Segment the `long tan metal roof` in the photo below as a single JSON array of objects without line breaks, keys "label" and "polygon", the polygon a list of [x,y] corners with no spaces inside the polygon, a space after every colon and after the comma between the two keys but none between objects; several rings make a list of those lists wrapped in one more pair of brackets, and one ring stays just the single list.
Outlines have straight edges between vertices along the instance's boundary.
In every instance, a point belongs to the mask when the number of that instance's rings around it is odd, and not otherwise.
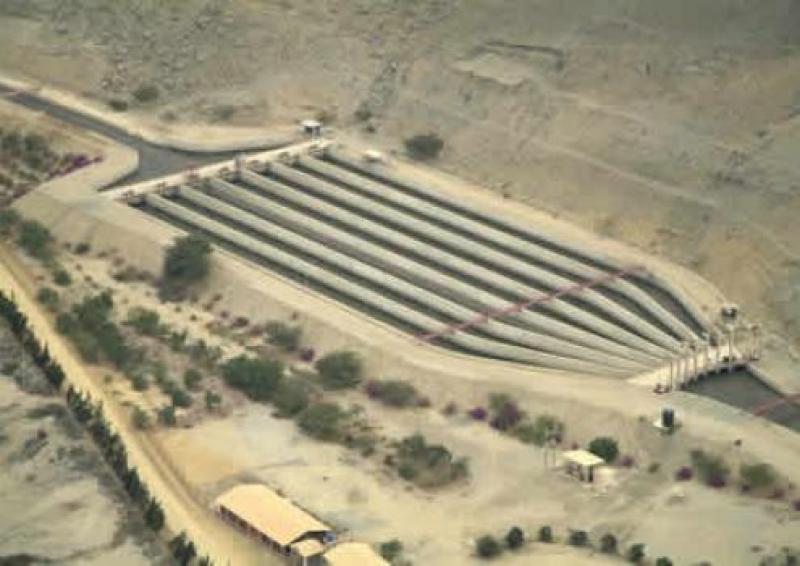
[{"label": "long tan metal roof", "polygon": [[215,504],[224,507],[235,514],[250,525],[277,543],[283,546],[288,545],[309,532],[331,531],[332,529],[295,505],[289,500],[277,494],[266,486],[259,484],[241,484],[229,490],[216,499]]},{"label": "long tan metal roof", "polygon": [[375,553],[370,546],[364,543],[354,542],[344,542],[337,545],[324,554],[328,566],[390,566],[388,562]]}]

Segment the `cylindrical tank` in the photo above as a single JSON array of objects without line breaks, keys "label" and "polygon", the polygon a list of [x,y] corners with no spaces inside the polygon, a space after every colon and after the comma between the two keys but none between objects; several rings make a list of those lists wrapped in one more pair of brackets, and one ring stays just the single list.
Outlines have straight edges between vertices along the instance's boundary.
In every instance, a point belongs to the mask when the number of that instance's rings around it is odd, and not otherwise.
[{"label": "cylindrical tank", "polygon": [[662,411],[662,427],[670,429],[674,427],[675,421],[675,416],[674,409],[670,408],[664,408]]}]

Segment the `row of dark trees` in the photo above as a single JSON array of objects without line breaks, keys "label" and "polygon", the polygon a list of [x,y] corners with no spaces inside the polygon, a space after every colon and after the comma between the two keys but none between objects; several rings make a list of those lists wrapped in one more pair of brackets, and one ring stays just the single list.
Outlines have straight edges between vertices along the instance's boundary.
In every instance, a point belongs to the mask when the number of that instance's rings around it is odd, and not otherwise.
[{"label": "row of dark trees", "polygon": [[[156,533],[160,532],[165,524],[165,514],[159,501],[153,496],[135,468],[129,465],[126,447],[120,435],[113,430],[104,413],[102,403],[94,403],[90,396],[75,389],[72,385],[68,385],[66,391],[66,403],[77,421],[86,428],[107,462],[118,477],[130,498],[142,511],[145,522]],[[47,348],[37,338],[30,327],[26,316],[18,307],[12,298],[0,291],[0,315],[8,324],[13,334],[42,371],[54,390],[61,391],[65,378],[65,374],[59,363],[52,359]],[[180,564],[187,564],[196,557],[195,545],[186,537],[185,533],[181,533],[170,542],[170,549]],[[199,559],[199,564],[208,566],[213,563],[206,557]]]}]

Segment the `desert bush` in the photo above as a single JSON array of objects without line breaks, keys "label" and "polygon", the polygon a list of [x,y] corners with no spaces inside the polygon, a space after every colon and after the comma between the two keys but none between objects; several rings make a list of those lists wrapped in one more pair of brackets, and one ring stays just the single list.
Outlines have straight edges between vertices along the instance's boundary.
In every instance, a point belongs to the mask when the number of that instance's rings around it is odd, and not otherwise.
[{"label": "desert bush", "polygon": [[503,394],[494,393],[490,395],[489,403],[492,415],[491,414],[490,425],[494,428],[501,431],[511,431],[524,419],[524,414],[515,402],[508,396]]},{"label": "desert bush", "polygon": [[157,416],[159,422],[166,426],[176,426],[177,420],[175,411],[175,407],[172,405],[165,405],[157,411]]},{"label": "desert bush", "polygon": [[108,104],[111,109],[116,112],[123,112],[127,110],[129,106],[128,102],[123,99],[115,99],[108,100]]},{"label": "desert bush", "polygon": [[183,379],[184,383],[187,389],[192,390],[197,390],[200,383],[203,379],[203,374],[195,368],[188,368],[184,373]]},{"label": "desert bush", "polygon": [[216,104],[211,110],[211,116],[213,121],[218,122],[225,122],[229,120],[233,117],[236,112],[236,107],[231,104]]},{"label": "desert bush", "polygon": [[325,441],[337,441],[342,439],[347,418],[347,414],[335,403],[318,403],[308,407],[300,413],[297,421],[301,430],[310,436],[317,439]]},{"label": "desert bush", "polygon": [[4,235],[8,235],[16,228],[20,221],[19,215],[14,209],[8,208],[0,209],[0,234]]},{"label": "desert bush", "polygon": [[692,469],[688,466],[683,466],[676,471],[675,476],[676,481],[687,481],[691,480],[694,474]]},{"label": "desert bush", "polygon": [[78,255],[83,255],[89,252],[91,249],[90,245],[86,242],[80,242],[75,246],[74,253]]},{"label": "desert bush", "polygon": [[770,487],[776,482],[776,475],[774,470],[770,465],[763,463],[758,464],[742,464],[740,467],[740,476],[743,482],[752,489],[758,489]]},{"label": "desert bush", "polygon": [[666,557],[659,557],[655,562],[655,566],[673,566],[673,564],[672,560]]},{"label": "desert bush", "polygon": [[391,563],[400,558],[403,552],[403,544],[397,539],[394,539],[381,543],[379,547],[379,552],[382,558]]},{"label": "desert bush", "polygon": [[438,157],[444,146],[444,142],[436,133],[430,133],[426,134],[418,134],[406,139],[404,143],[407,152],[410,157],[417,160],[432,160]]},{"label": "desert bush", "polygon": [[588,546],[589,542],[589,538],[587,532],[583,530],[571,530],[568,539],[568,541],[571,546],[582,547]]},{"label": "desert bush", "polygon": [[296,351],[299,345],[303,329],[299,326],[293,326],[280,321],[273,321],[267,323],[264,328],[267,335],[267,339],[269,343],[281,348],[287,352],[292,352]]},{"label": "desert bush", "polygon": [[154,310],[141,307],[134,307],[128,311],[125,324],[129,326],[140,335],[154,337],[163,335],[163,329],[160,320],[160,315]]},{"label": "desert bush", "polygon": [[53,279],[54,283],[62,287],[66,287],[72,284],[72,280],[68,272],[62,268],[59,268],[54,271],[53,275]]},{"label": "desert bush", "polygon": [[398,472],[405,479],[410,479],[419,486],[429,488],[441,486],[468,476],[469,470],[466,459],[454,459],[450,451],[444,446],[437,444],[428,444],[423,436],[419,434],[415,434],[400,440],[395,446],[395,456],[394,460],[397,464]]},{"label": "desert bush", "polygon": [[149,84],[142,84],[133,91],[133,95],[134,99],[141,103],[147,103],[155,101],[159,96],[159,90],[155,85]]},{"label": "desert bush", "polygon": [[375,399],[388,406],[400,408],[417,405],[419,396],[417,390],[409,383],[397,380],[371,380],[366,384],[365,391],[370,398]]},{"label": "desert bush", "polygon": [[43,287],[38,290],[36,297],[38,302],[39,302],[52,311],[58,310],[60,299],[58,292],[49,287]]},{"label": "desert bush", "polygon": [[272,400],[281,415],[286,416],[293,416],[303,411],[308,405],[309,401],[309,397],[306,385],[299,380],[295,379],[280,381]]},{"label": "desert bush", "polygon": [[645,549],[645,545],[641,543],[637,543],[629,547],[626,557],[629,562],[636,564],[643,564],[646,554]]},{"label": "desert bush", "polygon": [[182,297],[189,287],[204,280],[210,270],[210,257],[212,250],[211,244],[202,236],[192,234],[187,236],[176,238],[172,246],[167,249],[162,270],[161,296],[165,299],[172,300]]},{"label": "desert bush", "polygon": [[149,389],[149,382],[146,376],[142,373],[137,373],[133,374],[130,378],[133,389],[137,391],[143,391]]},{"label": "desert bush", "polygon": [[271,398],[283,376],[283,365],[277,360],[253,358],[241,355],[226,362],[221,368],[224,379],[231,386],[241,390],[250,398],[257,401],[267,401]]},{"label": "desert bush", "polygon": [[206,409],[210,411],[216,410],[221,406],[222,402],[221,396],[214,392],[209,390],[205,391],[205,401]]},{"label": "desert bush", "polygon": [[618,444],[613,438],[603,436],[594,438],[589,444],[588,450],[610,464],[615,461],[619,453]]},{"label": "desert bush", "polygon": [[699,478],[705,483],[713,487],[723,487],[731,470],[721,457],[709,454],[702,450],[697,449],[691,451],[690,456],[692,466],[697,473]]},{"label": "desert bush", "polygon": [[355,387],[359,384],[362,378],[362,363],[360,358],[355,352],[349,351],[341,351],[328,354],[316,362],[315,366],[320,376],[323,386],[327,389],[335,390]]},{"label": "desert bush", "polygon": [[43,260],[52,257],[52,246],[53,239],[48,229],[37,221],[31,220],[26,220],[21,222],[18,236],[18,244],[32,257]]},{"label": "desert bush", "polygon": [[533,444],[537,446],[544,446],[548,439],[554,439],[558,442],[560,442],[564,432],[564,423],[552,415],[544,414],[536,417],[532,423],[522,423],[515,432],[515,435],[524,442]]},{"label": "desert bush", "polygon": [[524,531],[520,528],[516,526],[510,528],[505,537],[505,541],[508,548],[512,550],[518,549],[524,545],[525,541],[525,536]]},{"label": "desert bush", "polygon": [[143,430],[149,428],[151,423],[149,414],[139,406],[135,406],[133,410],[132,419],[134,425],[136,429]]},{"label": "desert bush", "polygon": [[476,547],[475,547],[477,556],[484,559],[494,558],[498,556],[502,553],[502,547],[498,541],[491,535],[484,535],[476,540]]},{"label": "desert bush", "polygon": [[607,554],[616,554],[618,549],[618,545],[617,538],[613,534],[607,533],[601,537],[600,542],[600,551]]},{"label": "desert bush", "polygon": [[186,408],[190,407],[192,403],[192,397],[186,390],[176,386],[169,392],[169,394],[172,404],[176,407]]},{"label": "desert bush", "polygon": [[537,537],[540,542],[547,543],[552,543],[554,540],[552,529],[550,526],[545,525],[540,528],[538,532],[538,537]]}]

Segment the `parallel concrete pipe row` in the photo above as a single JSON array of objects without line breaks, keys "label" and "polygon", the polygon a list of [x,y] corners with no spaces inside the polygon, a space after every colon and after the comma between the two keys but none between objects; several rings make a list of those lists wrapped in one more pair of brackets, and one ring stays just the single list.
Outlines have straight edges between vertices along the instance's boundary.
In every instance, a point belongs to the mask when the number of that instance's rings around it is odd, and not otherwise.
[{"label": "parallel concrete pipe row", "polygon": [[612,276],[621,267],[575,251],[508,222],[454,202],[444,194],[416,184],[384,166],[379,168],[340,148],[330,146],[322,156],[304,155],[287,163],[270,163],[258,172],[242,166],[233,182],[215,178],[179,188],[171,198],[152,194],[145,197],[148,207],[179,224],[208,233],[218,241],[323,290],[330,290],[368,311],[380,313],[442,343],[480,355],[568,371],[613,376],[629,376],[666,362],[680,350],[682,340],[693,339],[699,321],[690,319],[691,309],[675,309],[624,277]]}]

